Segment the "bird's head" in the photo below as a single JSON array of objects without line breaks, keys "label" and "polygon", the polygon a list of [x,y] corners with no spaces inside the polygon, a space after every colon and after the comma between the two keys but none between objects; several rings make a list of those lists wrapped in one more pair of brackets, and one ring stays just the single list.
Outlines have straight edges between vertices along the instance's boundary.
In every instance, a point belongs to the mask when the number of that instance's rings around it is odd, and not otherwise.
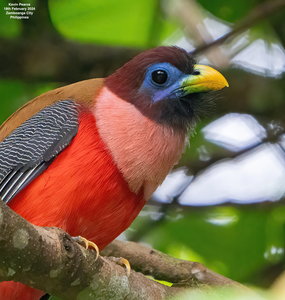
[{"label": "bird's head", "polygon": [[197,64],[191,55],[181,48],[173,46],[169,47],[162,46],[141,53],[124,65],[114,73],[105,79],[105,84],[109,90],[122,99],[131,103],[135,106],[147,117],[159,123],[168,125],[175,129],[185,131],[195,124],[198,118],[207,112],[211,103],[211,96],[209,97],[209,91],[216,91],[228,86],[226,79],[217,71],[210,67]]}]

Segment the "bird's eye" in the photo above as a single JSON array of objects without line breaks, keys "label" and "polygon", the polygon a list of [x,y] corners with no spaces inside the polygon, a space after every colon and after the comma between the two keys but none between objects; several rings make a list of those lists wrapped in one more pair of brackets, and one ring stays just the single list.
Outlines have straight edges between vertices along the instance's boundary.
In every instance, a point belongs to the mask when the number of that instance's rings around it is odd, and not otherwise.
[{"label": "bird's eye", "polygon": [[164,84],[167,80],[167,76],[168,78],[167,72],[163,70],[157,70],[153,72],[152,73],[152,79],[155,83],[160,84]]}]

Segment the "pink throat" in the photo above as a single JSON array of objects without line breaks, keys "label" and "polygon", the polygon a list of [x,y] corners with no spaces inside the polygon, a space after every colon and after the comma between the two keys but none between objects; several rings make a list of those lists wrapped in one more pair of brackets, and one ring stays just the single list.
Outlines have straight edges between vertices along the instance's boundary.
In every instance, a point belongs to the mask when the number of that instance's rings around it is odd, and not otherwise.
[{"label": "pink throat", "polygon": [[186,136],[175,133],[172,129],[164,125],[158,124],[144,116],[135,106],[128,102],[121,99],[104,87],[96,99],[96,104],[93,111],[96,120],[99,133],[105,143],[124,178],[133,192],[138,193],[143,187],[145,200],[148,200],[156,189],[163,181],[169,172],[173,167],[178,162],[185,147]]}]

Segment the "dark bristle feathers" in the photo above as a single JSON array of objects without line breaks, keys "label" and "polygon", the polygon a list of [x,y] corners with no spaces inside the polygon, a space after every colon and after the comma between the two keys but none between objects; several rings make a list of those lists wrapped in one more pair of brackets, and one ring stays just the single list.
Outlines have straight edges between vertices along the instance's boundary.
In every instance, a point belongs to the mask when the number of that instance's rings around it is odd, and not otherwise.
[{"label": "dark bristle feathers", "polygon": [[185,131],[194,126],[200,116],[204,116],[213,105],[212,96],[208,97],[207,93],[202,93],[192,94],[178,100],[176,98],[165,101],[160,101],[154,104],[148,99],[147,95],[143,95],[138,92],[144,80],[146,72],[149,66],[157,63],[164,62],[169,63],[181,71],[185,74],[192,74],[196,61],[191,55],[181,48],[174,46],[169,47],[161,46],[141,53],[128,62],[114,73],[105,79],[105,84],[108,88],[112,92],[122,99],[131,103],[137,107],[144,115],[158,122],[172,127],[176,129]]},{"label": "dark bristle feathers", "polygon": [[195,61],[186,51],[178,47],[174,46],[169,47],[161,46],[156,48],[145,51],[141,53],[125,64],[114,73],[105,79],[105,84],[108,88],[110,90],[122,99],[123,99],[132,103],[134,102],[134,98],[144,79],[145,74],[148,67],[153,64],[161,62],[167,62],[171,64],[186,74],[193,72],[193,68]]}]

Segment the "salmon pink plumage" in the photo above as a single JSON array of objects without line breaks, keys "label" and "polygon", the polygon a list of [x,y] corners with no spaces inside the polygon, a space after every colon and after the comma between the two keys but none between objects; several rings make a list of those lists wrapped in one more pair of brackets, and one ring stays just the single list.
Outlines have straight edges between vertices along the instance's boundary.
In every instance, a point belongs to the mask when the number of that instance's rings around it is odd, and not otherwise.
[{"label": "salmon pink plumage", "polygon": [[[0,196],[12,209],[33,224],[40,226],[58,226],[73,236],[80,235],[96,244],[101,250],[127,228],[128,228],[155,190],[179,159],[188,141],[188,131],[192,129],[201,114],[209,109],[211,102],[207,96],[208,90],[218,90],[228,85],[223,76],[212,68],[196,64],[194,59],[183,49],[176,47],[159,47],[142,53],[105,79],[91,79],[53,90],[37,97],[15,112],[0,128]],[[32,300],[38,299],[45,293],[11,281],[0,283],[0,299],[11,300],[21,299]]]}]

